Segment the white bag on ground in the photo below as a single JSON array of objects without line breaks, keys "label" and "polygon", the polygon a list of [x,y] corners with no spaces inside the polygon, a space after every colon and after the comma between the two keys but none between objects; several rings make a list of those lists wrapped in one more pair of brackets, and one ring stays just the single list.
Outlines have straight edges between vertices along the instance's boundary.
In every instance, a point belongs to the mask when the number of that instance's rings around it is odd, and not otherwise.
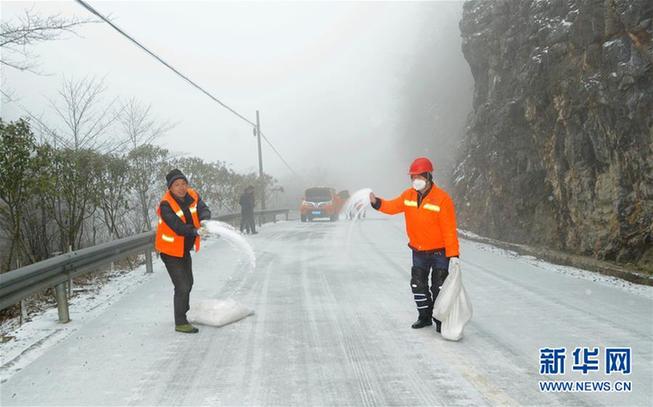
[{"label": "white bag on ground", "polygon": [[206,299],[193,302],[187,315],[189,321],[194,323],[219,327],[238,321],[254,313],[253,310],[247,308],[241,304],[231,299],[222,300],[218,299]]},{"label": "white bag on ground", "polygon": [[458,268],[454,268],[450,272],[442,286],[434,304],[433,314],[435,318],[442,322],[441,333],[443,338],[448,340],[457,341],[462,338],[465,324],[472,318],[472,305],[462,283],[462,274]]}]

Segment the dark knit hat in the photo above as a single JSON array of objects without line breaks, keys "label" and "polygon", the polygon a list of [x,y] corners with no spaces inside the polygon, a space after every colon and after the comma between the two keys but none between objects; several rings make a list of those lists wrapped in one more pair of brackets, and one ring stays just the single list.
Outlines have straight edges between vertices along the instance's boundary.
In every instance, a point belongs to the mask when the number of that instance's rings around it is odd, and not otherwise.
[{"label": "dark knit hat", "polygon": [[186,177],[180,170],[175,168],[176,169],[171,170],[166,176],[167,187],[170,188],[173,182],[178,179],[184,179],[188,184],[188,180]]}]

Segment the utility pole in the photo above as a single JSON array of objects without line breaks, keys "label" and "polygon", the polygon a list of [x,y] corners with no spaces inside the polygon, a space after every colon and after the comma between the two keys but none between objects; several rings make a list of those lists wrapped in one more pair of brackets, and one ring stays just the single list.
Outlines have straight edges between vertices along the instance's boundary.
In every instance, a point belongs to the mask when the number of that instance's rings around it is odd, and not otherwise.
[{"label": "utility pole", "polygon": [[261,187],[261,207],[264,211],[266,209],[265,196],[265,186],[263,176],[263,164],[262,160],[261,137],[261,132],[260,125],[259,112],[257,109],[256,114],[256,132],[258,147],[259,172],[259,180]]}]

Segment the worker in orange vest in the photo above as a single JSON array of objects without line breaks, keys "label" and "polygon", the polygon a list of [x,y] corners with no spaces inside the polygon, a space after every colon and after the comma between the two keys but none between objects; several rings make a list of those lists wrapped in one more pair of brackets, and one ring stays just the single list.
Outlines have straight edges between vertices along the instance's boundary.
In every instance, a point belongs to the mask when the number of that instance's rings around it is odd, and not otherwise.
[{"label": "worker in orange vest", "polygon": [[194,246],[195,252],[199,251],[200,245],[200,238],[206,234],[206,229],[202,224],[211,217],[211,212],[195,190],[189,188],[187,177],[178,169],[173,169],[166,176],[168,190],[163,197],[157,209],[157,214],[159,218],[155,241],[155,247],[165,265],[174,286],[174,303],[175,330],[184,333],[197,333],[198,329],[190,324],[185,316],[189,308],[189,298],[193,283],[192,264],[190,251]]},{"label": "worker in orange vest", "polygon": [[[448,273],[454,267],[460,269],[459,252],[454,205],[449,195],[433,183],[433,166],[429,158],[421,157],[414,160],[409,169],[412,187],[406,190],[398,197],[392,200],[386,200],[376,197],[374,193],[370,192],[370,200],[372,207],[386,214],[404,213],[406,228],[412,253],[413,264],[411,272],[411,287],[417,307],[418,319],[411,327],[417,329],[429,326],[435,321],[437,331],[441,332],[441,322],[432,317],[434,302]],[[431,277],[431,283],[429,292],[429,273]]]}]

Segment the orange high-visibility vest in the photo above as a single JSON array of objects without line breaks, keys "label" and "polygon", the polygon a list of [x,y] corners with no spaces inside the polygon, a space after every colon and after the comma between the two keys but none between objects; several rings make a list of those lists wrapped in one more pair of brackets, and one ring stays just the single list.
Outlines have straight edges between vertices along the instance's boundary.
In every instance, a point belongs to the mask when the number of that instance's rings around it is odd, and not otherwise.
[{"label": "orange high-visibility vest", "polygon": [[[177,257],[184,257],[184,236],[176,234],[163,220],[160,213],[160,204],[157,208],[157,215],[159,217],[155,243],[155,248],[158,252]],[[197,193],[193,189],[189,188],[187,193],[195,200],[189,207],[193,224],[197,228],[201,227],[197,210],[197,206],[199,198]],[[186,218],[179,204],[173,197],[168,190],[161,200],[167,202],[178,217],[186,224]],[[198,252],[200,248],[200,236],[195,237],[195,251]]]},{"label": "orange high-visibility vest", "polygon": [[409,245],[413,250],[424,251],[444,248],[446,257],[459,256],[459,244],[457,236],[456,221],[453,201],[445,191],[433,185],[427,196],[423,198],[419,207],[417,202],[418,194],[416,190],[412,188],[406,190],[398,197],[392,200],[381,200],[380,211],[387,214],[396,214],[404,211],[406,230],[409,239]]}]

